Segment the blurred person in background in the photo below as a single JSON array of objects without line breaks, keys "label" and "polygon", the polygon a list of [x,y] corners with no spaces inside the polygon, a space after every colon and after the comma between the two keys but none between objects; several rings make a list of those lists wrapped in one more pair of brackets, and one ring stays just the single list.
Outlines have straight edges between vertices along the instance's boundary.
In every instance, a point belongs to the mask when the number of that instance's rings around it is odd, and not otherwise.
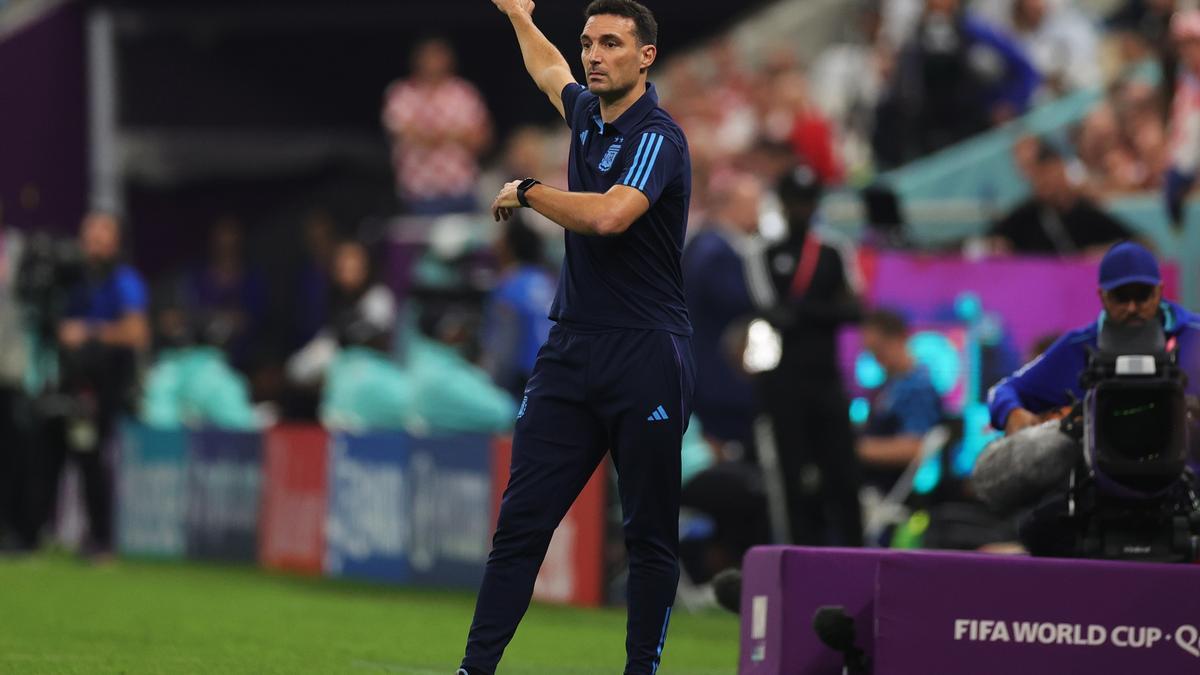
[{"label": "blurred person in background", "polygon": [[381,121],[392,143],[392,155],[398,191],[408,213],[419,215],[435,215],[458,212],[473,212],[477,210],[474,194],[479,167],[478,160],[491,141],[491,119],[485,103],[475,86],[456,75],[456,58],[450,43],[443,38],[429,38],[418,43],[412,53],[412,71],[409,78],[392,83],[385,92]]},{"label": "blurred person in background", "polygon": [[547,339],[552,323],[548,317],[556,288],[556,281],[547,266],[544,257],[544,243],[540,235],[525,223],[522,213],[506,221],[494,248],[500,268],[500,277],[487,302],[483,332],[481,362],[496,384],[510,393],[515,400],[520,400],[532,371],[540,347]]},{"label": "blurred person in background", "polygon": [[1081,187],[1069,173],[1066,158],[1047,141],[1038,143],[1029,173],[1033,194],[993,226],[990,232],[992,249],[1000,252],[1026,254],[1067,255],[1100,252],[1115,242],[1131,238],[1132,234],[1120,221],[1103,211],[1081,191]]},{"label": "blurred person in background", "polygon": [[1020,46],[1014,40],[966,12],[960,0],[928,0],[913,38],[903,45],[897,58],[895,74],[877,112],[873,145],[878,165],[888,169],[949,146],[990,127],[1013,119],[1027,111],[1040,80],[1038,73]]},{"label": "blurred person in background", "polygon": [[185,289],[189,312],[206,317],[208,321],[226,324],[227,328],[221,329],[229,336],[225,346],[233,366],[244,372],[249,370],[260,335],[259,321],[264,318],[267,308],[265,281],[257,270],[249,266],[244,247],[244,229],[240,221],[231,216],[223,216],[214,223],[210,232],[208,258],[203,266],[196,268],[188,276]]},{"label": "blurred person in background", "polygon": [[286,368],[288,377],[294,384],[313,389],[319,385],[338,350],[337,329],[348,316],[357,315],[378,326],[395,326],[397,314],[395,298],[390,288],[376,280],[367,249],[360,241],[343,241],[334,248],[331,266],[331,288],[327,306],[327,323],[301,350],[288,359]]},{"label": "blurred person in background", "polygon": [[1139,33],[1142,40],[1151,47],[1160,66],[1161,80],[1165,100],[1169,102],[1173,100],[1175,87],[1178,55],[1177,48],[1172,39],[1171,22],[1177,7],[1182,9],[1182,3],[1178,0],[1123,0],[1117,8],[1108,16],[1106,23],[1110,26],[1120,26],[1124,30]]},{"label": "blurred person in background", "polygon": [[223,348],[230,340],[234,326],[219,312],[208,314],[180,306],[165,306],[154,313],[154,329],[157,354],[153,364],[146,374],[142,389],[140,417],[150,427],[172,429],[212,427],[235,430],[253,430],[262,427],[251,402],[249,385],[244,376],[232,367]]},{"label": "blurred person in background", "polygon": [[417,433],[498,433],[511,430],[518,413],[517,405],[510,394],[493,383],[487,372],[472,362],[468,355],[472,351],[479,324],[479,295],[473,291],[416,289],[413,298],[419,306],[417,333],[409,344],[405,364],[413,386],[413,413],[410,428]]},{"label": "blurred person in background", "polygon": [[121,226],[114,215],[94,211],[83,218],[80,239],[85,268],[84,280],[71,290],[57,333],[60,361],[59,389],[65,396],[65,414],[49,419],[51,500],[47,504],[47,519],[55,500],[58,477],[67,455],[79,464],[83,478],[89,537],[85,550],[102,558],[112,551],[112,488],[105,455],[120,415],[129,411],[138,362],[149,347],[150,333],[147,317],[147,290],[138,272],[121,261]]},{"label": "blurred person in background", "polygon": [[1024,49],[1042,78],[1042,86],[1039,97],[1048,99],[1079,89],[1098,87],[1103,84],[1099,48],[1099,36],[1094,23],[1068,0],[985,0],[972,6],[983,17],[1011,34]]},{"label": "blurred person in background", "polygon": [[693,409],[710,439],[720,448],[728,448],[723,454],[730,458],[741,457],[752,446],[752,424],[756,413],[752,383],[740,369],[735,369],[726,346],[727,331],[737,322],[755,312],[746,283],[744,264],[740,252],[744,247],[743,240],[757,233],[763,191],[760,181],[750,174],[741,173],[730,176],[712,190],[710,197],[714,205],[713,215],[688,242],[682,257],[684,289],[693,327],[693,351],[696,364],[696,385]]},{"label": "blurred person in background", "polygon": [[814,64],[811,73],[813,100],[837,126],[841,133],[840,150],[849,174],[868,171],[872,162],[870,144],[875,122],[875,112],[894,64],[894,48],[881,38],[882,21],[881,6],[884,0],[858,0],[854,25],[848,40],[826,47]]},{"label": "blurred person in background", "polygon": [[303,253],[289,294],[294,303],[293,309],[294,325],[287,349],[296,349],[308,343],[328,323],[328,314],[332,261],[340,236],[338,227],[331,214],[324,209],[316,208],[305,214],[302,225],[303,237]]},{"label": "blurred person in background", "polygon": [[412,429],[415,410],[415,395],[412,377],[389,353],[394,327],[380,316],[372,317],[357,309],[341,313],[333,330],[340,347],[328,367],[322,392],[319,419],[326,429],[361,433],[370,431]]},{"label": "blurred person in background", "polygon": [[[848,406],[838,366],[837,334],[842,326],[861,320],[862,309],[857,292],[859,285],[855,254],[825,242],[814,231],[814,217],[823,190],[813,170],[800,165],[784,175],[776,188],[788,229],[783,239],[766,247],[761,254],[747,256],[747,276],[754,305],[781,335],[781,355],[777,366],[757,376],[763,411],[772,422],[774,447],[786,497],[789,532],[792,544],[858,546],[864,542],[858,493],[860,481]],[[761,459],[765,449],[757,448]]]},{"label": "blurred person in background", "polygon": [[875,358],[887,375],[885,383],[872,394],[870,412],[857,443],[856,450],[864,469],[864,483],[877,488],[886,494],[901,476],[907,466],[919,456],[924,435],[943,419],[944,412],[941,398],[934,386],[928,368],[916,362],[909,349],[910,329],[903,315],[884,309],[878,309],[867,314],[862,323],[863,348]]},{"label": "blurred person in background", "polygon": [[1170,126],[1170,145],[1172,149],[1170,166],[1166,174],[1164,187],[1166,205],[1172,221],[1178,227],[1182,227],[1185,199],[1195,182],[1197,171],[1200,167],[1200,10],[1192,9],[1176,13],[1171,24],[1171,37],[1178,46],[1180,59]]},{"label": "blurred person in background", "polygon": [[30,474],[31,412],[25,390],[25,379],[27,364],[27,334],[17,293],[17,275],[22,253],[22,239],[17,231],[7,226],[0,211],[0,552],[11,550],[28,550],[34,547],[36,538],[27,479]]}]

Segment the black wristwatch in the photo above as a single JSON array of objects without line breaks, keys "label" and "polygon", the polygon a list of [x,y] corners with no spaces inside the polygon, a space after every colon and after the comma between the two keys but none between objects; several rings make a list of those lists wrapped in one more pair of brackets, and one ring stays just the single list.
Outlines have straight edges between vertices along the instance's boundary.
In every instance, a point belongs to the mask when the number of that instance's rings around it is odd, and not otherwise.
[{"label": "black wristwatch", "polygon": [[526,191],[541,182],[533,178],[526,178],[521,181],[516,190],[517,197],[518,201],[522,207],[530,208],[530,205],[526,198]]}]

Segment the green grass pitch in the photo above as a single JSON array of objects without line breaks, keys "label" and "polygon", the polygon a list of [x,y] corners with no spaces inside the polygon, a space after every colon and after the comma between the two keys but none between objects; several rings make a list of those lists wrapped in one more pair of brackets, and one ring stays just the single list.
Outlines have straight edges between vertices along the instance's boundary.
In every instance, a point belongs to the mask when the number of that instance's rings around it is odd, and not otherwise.
[{"label": "green grass pitch", "polygon": [[[183,563],[121,562],[94,567],[57,554],[0,560],[0,673],[166,673],[319,673],[452,675],[461,657],[474,599],[469,593],[403,589],[273,575],[255,569]],[[624,609],[587,610],[534,605],[526,616],[499,669],[498,675],[583,675],[620,673],[624,662]],[[659,672],[665,675],[724,675],[736,672],[738,629],[736,616],[717,613],[690,614],[681,609],[674,616]]]}]

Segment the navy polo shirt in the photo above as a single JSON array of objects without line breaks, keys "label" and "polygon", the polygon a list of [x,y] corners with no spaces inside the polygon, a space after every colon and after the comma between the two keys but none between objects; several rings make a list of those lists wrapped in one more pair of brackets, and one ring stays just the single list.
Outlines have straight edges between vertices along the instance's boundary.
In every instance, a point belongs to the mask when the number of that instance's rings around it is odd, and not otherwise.
[{"label": "navy polo shirt", "polygon": [[658,329],[685,336],[692,334],[683,291],[681,261],[691,190],[691,168],[686,139],[678,126],[659,105],[654,87],[648,83],[646,93],[615,121],[605,124],[600,116],[599,99],[578,83],[568,84],[562,92],[564,115],[572,130],[568,183],[571,192],[605,193],[617,183],[642,191],[651,207],[624,232],[614,236],[588,236],[565,231],[565,258],[550,318],[573,327],[599,329],[613,328]]}]

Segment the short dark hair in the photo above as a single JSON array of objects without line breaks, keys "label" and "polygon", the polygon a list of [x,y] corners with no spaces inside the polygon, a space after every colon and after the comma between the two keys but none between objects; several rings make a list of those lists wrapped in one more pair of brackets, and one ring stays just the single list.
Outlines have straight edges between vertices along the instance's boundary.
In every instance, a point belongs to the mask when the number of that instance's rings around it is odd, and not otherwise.
[{"label": "short dark hair", "polygon": [[862,325],[864,329],[874,329],[884,336],[894,338],[906,338],[909,333],[909,324],[905,317],[897,311],[881,308],[872,311],[865,316]]},{"label": "short dark hair", "polygon": [[658,33],[658,24],[651,10],[635,0],[594,0],[586,8],[584,14],[588,18],[598,15],[614,15],[632,19],[635,25],[635,33],[641,45],[657,45]]}]

